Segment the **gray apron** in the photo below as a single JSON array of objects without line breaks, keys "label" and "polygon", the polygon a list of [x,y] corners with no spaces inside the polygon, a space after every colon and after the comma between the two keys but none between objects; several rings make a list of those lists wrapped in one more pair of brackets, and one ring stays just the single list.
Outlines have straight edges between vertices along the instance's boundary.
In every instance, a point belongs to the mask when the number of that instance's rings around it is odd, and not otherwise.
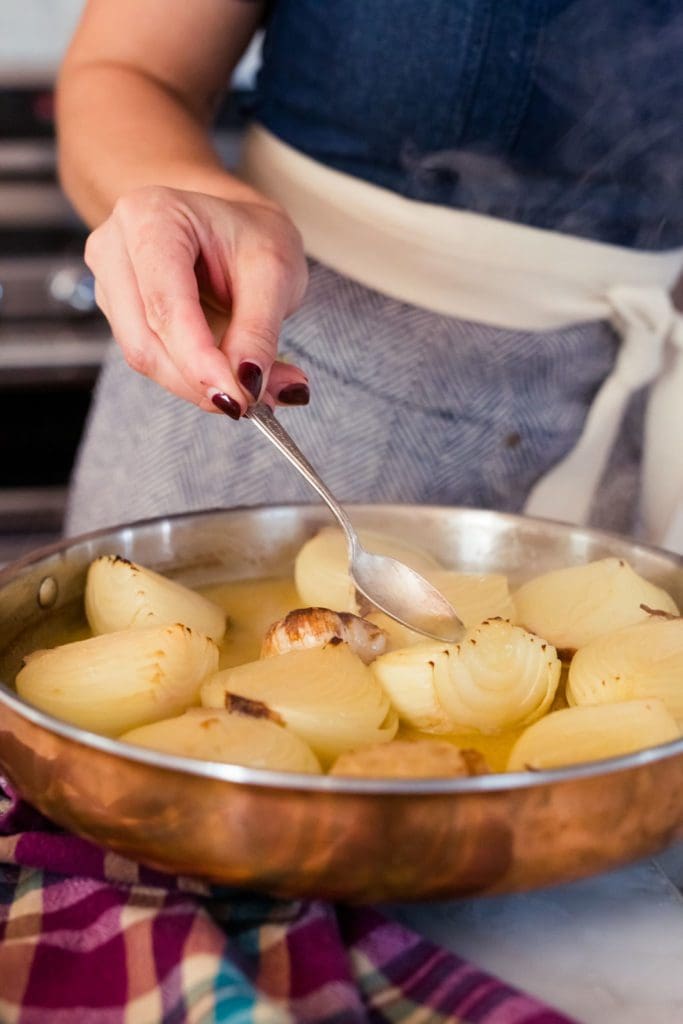
[{"label": "gray apron", "polygon": [[[618,345],[614,331],[604,322],[586,323],[543,334],[507,330],[439,315],[386,297],[313,262],[309,287],[303,307],[284,324],[280,348],[310,376],[311,406],[279,410],[278,415],[338,497],[349,502],[420,502],[520,511],[534,482],[575,445],[593,396],[613,365]],[[270,503],[317,501],[317,496],[249,423],[200,411],[129,369],[115,344],[102,370],[73,476],[66,526],[67,535],[139,519],[199,509]],[[641,396],[637,396],[627,415],[591,515],[593,525],[629,533],[634,527],[640,447]]]}]

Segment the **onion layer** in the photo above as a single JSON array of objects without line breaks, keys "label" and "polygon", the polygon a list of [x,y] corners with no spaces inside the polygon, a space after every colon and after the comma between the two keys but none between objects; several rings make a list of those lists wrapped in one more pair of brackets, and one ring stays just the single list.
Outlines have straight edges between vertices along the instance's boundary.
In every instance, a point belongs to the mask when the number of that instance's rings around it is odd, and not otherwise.
[{"label": "onion layer", "polygon": [[608,705],[576,707],[555,711],[528,727],[515,744],[510,754],[507,771],[540,770],[570,765],[622,755],[680,738],[680,731],[674,719],[660,700],[635,700]]},{"label": "onion layer", "polygon": [[376,742],[390,741],[397,731],[398,719],[387,697],[367,666],[344,643],[316,649],[298,650],[221,671],[205,682],[201,689],[201,702],[206,707],[224,708],[235,695],[259,702],[280,715],[285,724],[304,739],[323,761],[330,761],[346,750]]},{"label": "onion layer", "polygon": [[[336,611],[358,614],[359,610],[355,587],[348,573],[348,554],[344,534],[339,528],[325,527],[304,544],[298,553],[295,562],[295,583],[303,605],[332,609]],[[369,551],[397,558],[420,573],[439,568],[439,563],[430,555],[400,540],[360,529],[359,534],[362,543]]]},{"label": "onion layer", "polygon": [[514,595],[518,623],[543,637],[561,651],[571,653],[600,635],[647,619],[648,613],[641,605],[678,615],[676,603],[665,591],[639,576],[625,560],[608,558],[579,566],[565,568],[539,576],[523,585]]},{"label": "onion layer", "polygon": [[316,757],[304,741],[293,732],[265,718],[222,710],[207,710],[194,707],[182,715],[138,728],[123,734],[120,739],[125,742],[181,756],[280,771],[319,773],[321,769]]},{"label": "onion layer", "polygon": [[457,730],[473,729],[485,733],[496,733],[530,723],[547,712],[555,696],[561,673],[561,663],[554,648],[543,639],[504,620],[492,619],[469,631],[451,654],[447,675],[436,676],[437,695],[452,719]]},{"label": "onion layer", "polygon": [[184,585],[120,557],[110,555],[94,559],[88,570],[85,593],[85,608],[88,621],[93,632],[98,634],[157,625],[181,623],[219,642],[225,633],[226,615],[222,608]]},{"label": "onion layer", "polygon": [[197,701],[200,684],[218,668],[218,648],[209,638],[180,624],[169,626],[155,626],[106,634],[34,653],[27,658],[16,679],[17,690],[24,699],[54,716],[86,729],[114,737],[125,731],[179,713]]},{"label": "onion layer", "polygon": [[370,667],[388,694],[402,719],[421,731],[438,734],[465,732],[495,733],[524,725],[545,713],[553,701],[560,677],[561,665],[554,648],[543,640],[504,620],[491,619],[470,630],[459,644],[451,645],[429,641],[386,654],[375,661]]},{"label": "onion layer", "polygon": [[569,669],[567,689],[569,703],[578,705],[612,703],[625,700],[658,698],[663,702],[677,721],[683,725],[683,618],[652,617],[648,621],[603,635],[580,649],[574,656]]}]

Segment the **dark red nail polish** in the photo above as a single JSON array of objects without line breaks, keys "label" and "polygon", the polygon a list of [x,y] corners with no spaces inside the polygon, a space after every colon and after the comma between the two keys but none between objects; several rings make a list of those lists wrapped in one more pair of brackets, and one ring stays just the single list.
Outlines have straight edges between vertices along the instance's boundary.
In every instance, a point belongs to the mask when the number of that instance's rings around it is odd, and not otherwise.
[{"label": "dark red nail polish", "polygon": [[300,406],[307,405],[310,400],[310,392],[308,386],[302,383],[293,383],[282,388],[277,397],[278,401],[287,405]]},{"label": "dark red nail polish", "polygon": [[251,396],[257,401],[261,392],[263,380],[263,373],[260,367],[255,363],[248,361],[244,361],[239,365],[238,372],[238,378],[240,383]]},{"label": "dark red nail polish", "polygon": [[239,420],[241,416],[241,409],[238,403],[225,393],[216,393],[210,399],[218,409],[235,420]]}]

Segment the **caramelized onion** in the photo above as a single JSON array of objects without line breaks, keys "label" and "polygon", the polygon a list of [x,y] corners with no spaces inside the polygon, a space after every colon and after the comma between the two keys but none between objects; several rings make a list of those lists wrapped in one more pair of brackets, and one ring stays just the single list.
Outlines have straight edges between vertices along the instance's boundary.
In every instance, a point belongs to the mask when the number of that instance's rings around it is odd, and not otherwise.
[{"label": "caramelized onion", "polygon": [[643,605],[674,614],[679,613],[675,603],[665,591],[641,577],[623,559],[607,558],[582,565],[557,570],[530,580],[515,593],[514,600],[519,623],[543,637],[561,651],[569,654],[603,634],[647,619],[648,614]]},{"label": "caramelized onion", "polygon": [[110,736],[179,713],[197,701],[200,684],[218,668],[218,648],[207,636],[180,624],[109,633],[35,653],[28,657],[16,680],[16,687],[22,697],[44,711],[80,727]]},{"label": "caramelized onion", "polygon": [[622,755],[679,738],[680,733],[677,724],[662,702],[657,700],[635,700],[605,705],[573,707],[553,712],[528,727],[514,745],[507,764],[507,771],[540,770],[592,761]]},{"label": "caramelized onion", "polygon": [[286,725],[303,738],[323,761],[330,761],[347,749],[392,739],[397,729],[398,719],[386,695],[369,670],[345,643],[315,649],[295,650],[285,654],[223,670],[205,682],[200,692],[203,706],[223,708],[233,695],[258,701],[279,714]]},{"label": "caramelized onion", "polygon": [[658,698],[663,702],[677,721],[683,725],[683,619],[656,616],[644,622],[600,636],[576,652],[569,668],[567,694],[570,703],[579,705],[611,703],[624,700]]},{"label": "caramelized onion", "polygon": [[120,557],[110,555],[94,559],[88,570],[85,593],[85,609],[90,628],[97,634],[150,626],[181,623],[219,642],[225,633],[226,623],[225,612],[216,604],[180,583]]},{"label": "caramelized onion", "polygon": [[167,719],[129,731],[120,737],[122,741],[180,756],[271,770],[313,773],[319,773],[321,769],[316,757],[304,741],[294,733],[262,716],[253,716],[248,713],[223,710],[209,710],[194,708],[177,717]]}]

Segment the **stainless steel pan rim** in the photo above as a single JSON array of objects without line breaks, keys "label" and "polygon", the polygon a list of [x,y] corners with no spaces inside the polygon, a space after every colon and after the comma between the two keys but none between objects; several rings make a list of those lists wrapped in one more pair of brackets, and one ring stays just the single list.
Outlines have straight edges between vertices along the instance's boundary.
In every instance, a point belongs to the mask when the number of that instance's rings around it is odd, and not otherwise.
[{"label": "stainless steel pan rim", "polygon": [[[591,541],[603,541],[607,545],[615,545],[631,552],[648,554],[664,558],[670,562],[677,562],[683,571],[683,557],[628,536],[591,527],[580,527],[568,522],[465,506],[437,505],[417,505],[410,503],[393,502],[389,504],[344,504],[351,515],[392,513],[398,511],[423,515],[455,514],[466,519],[471,518],[473,524],[484,525],[488,522],[519,527],[536,524],[542,525],[547,534],[561,536],[570,529],[575,536],[582,536]],[[302,511],[318,511],[326,517],[324,525],[337,526],[325,505],[301,502],[284,504],[258,504],[225,508],[214,508],[137,520],[92,531],[41,546],[0,568],[0,588],[45,557],[59,554],[77,545],[96,541],[113,533],[134,532],[147,527],[162,529],[186,522],[197,522],[214,517],[241,513],[268,514],[275,512],[293,515]]]},{"label": "stainless steel pan rim", "polygon": [[[499,773],[462,779],[447,778],[414,780],[362,779],[278,772],[164,754],[89,732],[52,717],[24,701],[14,690],[0,682],[0,702],[39,727],[86,747],[94,748],[121,758],[171,771],[249,786],[347,794],[381,794],[403,796],[408,794],[483,793],[542,786],[582,778],[599,776],[632,769],[683,754],[683,738],[632,754],[559,769],[529,772]],[[264,505],[231,509],[217,509],[145,520],[91,532],[38,549],[0,570],[0,588],[44,560],[65,553],[76,545],[87,545],[122,531],[136,532],[143,529],[170,530],[174,524],[195,523],[214,517],[244,513],[269,515],[275,511],[295,515],[303,509],[323,511],[321,506],[293,504],[281,506]],[[546,534],[564,536],[568,530],[589,540],[665,558],[683,567],[683,559],[657,549],[605,531],[578,528],[567,524],[484,510],[438,506],[417,506],[393,504],[389,506],[349,506],[352,512],[360,516],[371,511],[375,514],[402,509],[409,513],[417,509],[422,515],[454,513],[480,526],[490,521],[515,528],[542,523]]]}]

